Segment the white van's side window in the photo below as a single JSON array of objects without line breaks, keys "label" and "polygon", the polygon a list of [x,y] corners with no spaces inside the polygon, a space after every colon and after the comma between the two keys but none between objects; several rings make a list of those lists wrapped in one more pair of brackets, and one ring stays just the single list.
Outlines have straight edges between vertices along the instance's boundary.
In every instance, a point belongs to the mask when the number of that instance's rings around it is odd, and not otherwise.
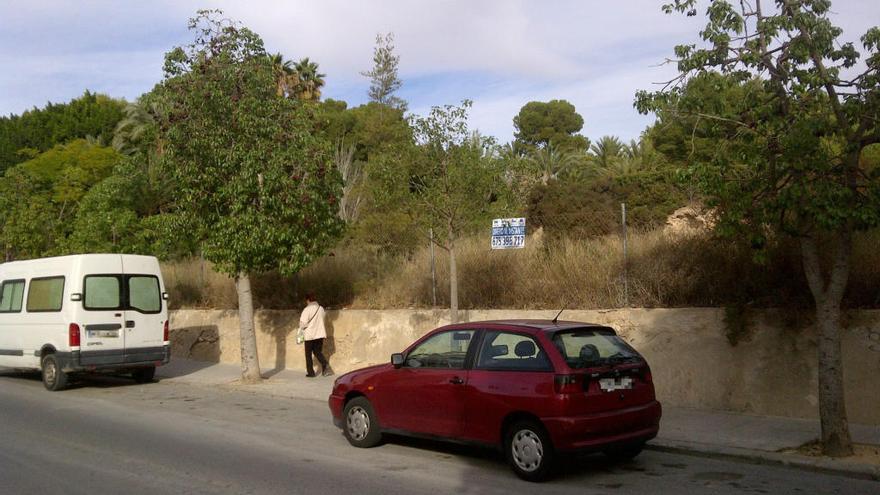
[{"label": "white van's side window", "polygon": [[161,311],[161,297],[158,278],[154,276],[147,276],[133,275],[128,277],[129,308],[145,313],[157,313]]},{"label": "white van's side window", "polygon": [[0,287],[0,312],[4,313],[21,312],[25,284],[25,280],[14,280],[4,281]]},{"label": "white van's side window", "polygon": [[121,290],[120,277],[116,275],[87,275],[84,281],[84,308],[88,310],[112,310],[121,309]]},{"label": "white van's side window", "polygon": [[27,312],[56,312],[61,310],[63,301],[64,277],[55,277],[37,278],[31,279],[28,290],[27,303]]}]

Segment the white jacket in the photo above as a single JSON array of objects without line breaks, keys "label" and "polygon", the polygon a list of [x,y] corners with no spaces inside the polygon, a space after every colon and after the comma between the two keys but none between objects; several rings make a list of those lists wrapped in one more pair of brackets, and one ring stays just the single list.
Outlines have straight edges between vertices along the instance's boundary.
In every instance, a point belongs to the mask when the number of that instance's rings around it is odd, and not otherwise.
[{"label": "white jacket", "polygon": [[300,318],[300,328],[303,329],[304,340],[308,341],[326,337],[326,332],[324,320],[325,313],[324,308],[319,305],[317,301],[311,301],[304,309]]}]

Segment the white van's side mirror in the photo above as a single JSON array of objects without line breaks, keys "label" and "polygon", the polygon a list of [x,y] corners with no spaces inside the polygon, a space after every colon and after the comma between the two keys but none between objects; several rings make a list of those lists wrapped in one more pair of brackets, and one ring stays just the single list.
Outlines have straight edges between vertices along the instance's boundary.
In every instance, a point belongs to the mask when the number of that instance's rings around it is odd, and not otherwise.
[{"label": "white van's side mirror", "polygon": [[169,298],[169,296],[167,292],[162,292],[162,296],[161,294],[162,299],[167,301]]},{"label": "white van's side mirror", "polygon": [[72,293],[70,297],[70,300],[73,301],[82,301],[82,294],[80,293]]}]

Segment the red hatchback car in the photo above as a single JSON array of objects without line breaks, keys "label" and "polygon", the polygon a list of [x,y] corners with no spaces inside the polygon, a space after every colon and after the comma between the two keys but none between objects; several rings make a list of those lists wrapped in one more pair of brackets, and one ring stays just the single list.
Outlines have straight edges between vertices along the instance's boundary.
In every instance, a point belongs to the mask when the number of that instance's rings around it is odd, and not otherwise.
[{"label": "red hatchback car", "polygon": [[514,320],[475,322],[445,326],[426,334],[402,353],[391,355],[391,363],[369,367],[342,375],[336,380],[328,402],[336,425],[341,427],[348,441],[356,447],[370,447],[379,444],[383,432],[422,436],[500,446],[516,475],[533,482],[547,478],[559,454],[576,451],[601,451],[615,458],[634,458],[658,432],[662,406],[656,399],[649,366],[644,358],[607,326],[582,323],[544,320]]}]

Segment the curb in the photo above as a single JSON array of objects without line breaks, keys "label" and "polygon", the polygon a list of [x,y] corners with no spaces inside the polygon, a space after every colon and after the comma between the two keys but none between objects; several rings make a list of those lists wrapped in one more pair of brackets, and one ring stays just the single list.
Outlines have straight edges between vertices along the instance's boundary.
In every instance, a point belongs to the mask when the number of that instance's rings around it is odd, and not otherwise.
[{"label": "curb", "polygon": [[850,462],[818,458],[741,448],[655,438],[644,447],[648,450],[742,462],[761,465],[773,465],[825,474],[829,474],[864,480],[880,481],[880,467]]}]

